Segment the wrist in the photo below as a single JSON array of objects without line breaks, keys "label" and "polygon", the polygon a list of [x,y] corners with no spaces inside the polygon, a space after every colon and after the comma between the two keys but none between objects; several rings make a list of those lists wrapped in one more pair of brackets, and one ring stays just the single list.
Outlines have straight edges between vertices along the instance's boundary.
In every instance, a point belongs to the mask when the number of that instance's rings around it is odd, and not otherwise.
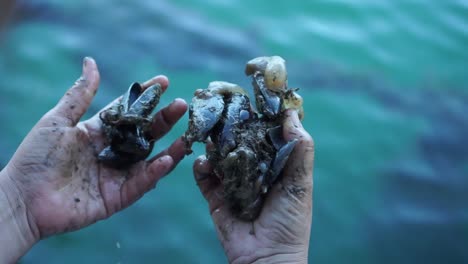
[{"label": "wrist", "polygon": [[265,252],[261,249],[257,249],[258,256],[244,256],[229,260],[230,263],[235,264],[256,264],[271,263],[280,264],[278,263],[285,264],[304,264],[308,263],[308,250],[302,251],[291,252],[287,253],[285,252],[277,253],[269,252]]},{"label": "wrist", "polygon": [[254,264],[272,263],[283,264],[307,264],[308,262],[307,254],[303,255],[304,254],[277,254],[279,255],[274,255],[258,259],[251,263]]},{"label": "wrist", "polygon": [[30,249],[38,240],[37,232],[34,232],[30,225],[30,217],[27,206],[19,190],[7,173],[7,168],[4,168],[4,170],[0,171],[0,263],[14,263]]}]

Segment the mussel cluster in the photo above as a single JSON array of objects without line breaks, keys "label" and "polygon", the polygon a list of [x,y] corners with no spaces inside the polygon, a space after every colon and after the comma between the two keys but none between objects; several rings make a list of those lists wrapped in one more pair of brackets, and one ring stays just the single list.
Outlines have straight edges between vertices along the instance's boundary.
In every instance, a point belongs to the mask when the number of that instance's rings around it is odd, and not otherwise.
[{"label": "mussel cluster", "polygon": [[152,127],[152,112],[159,102],[162,91],[160,84],[154,85],[144,90],[139,83],[133,83],[128,90],[122,97],[119,102],[100,113],[100,118],[103,124],[102,128],[109,145],[101,151],[98,156],[98,160],[107,165],[117,168],[124,168],[146,158],[151,153],[154,144],[151,133]]},{"label": "mussel cluster", "polygon": [[246,75],[251,76],[256,105],[256,110],[252,105],[247,92],[238,85],[220,81],[211,82],[207,89],[200,89],[196,91],[189,108],[189,127],[184,136],[188,153],[190,153],[193,142],[205,142],[209,140],[213,143],[213,147],[207,150],[207,157],[214,167],[214,172],[221,182],[224,190],[224,198],[234,215],[240,219],[248,221],[256,219],[261,211],[265,196],[278,178],[296,143],[295,139],[288,142],[284,139],[282,126],[284,110],[290,108],[298,109],[299,115],[303,116],[302,99],[296,92],[297,89],[290,89],[287,85],[287,73],[284,59],[278,56],[255,58],[247,63],[245,70]]}]

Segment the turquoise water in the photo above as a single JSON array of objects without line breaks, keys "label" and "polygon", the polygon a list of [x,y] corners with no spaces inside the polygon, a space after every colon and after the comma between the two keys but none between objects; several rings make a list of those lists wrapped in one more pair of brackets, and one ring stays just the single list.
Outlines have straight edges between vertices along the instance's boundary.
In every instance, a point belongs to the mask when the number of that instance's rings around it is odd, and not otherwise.
[{"label": "turquoise water", "polygon": [[[230,0],[166,1],[71,1],[46,0],[42,1],[19,1],[9,24],[0,39],[0,148],[0,165],[4,165],[32,126],[61,96],[80,74],[82,56],[95,57],[101,72],[101,85],[88,117],[124,91],[130,82],[144,80],[156,74],[166,74],[172,81],[160,105],[166,105],[177,96],[189,101],[195,88],[204,88],[211,80],[227,80],[248,87],[250,82],[243,74],[244,62],[256,56],[277,54],[287,59],[290,85],[299,87],[305,101],[305,127],[314,137],[316,144],[314,211],[310,248],[310,263],[460,263],[468,261],[465,248],[468,243],[468,139],[468,11],[467,1],[424,1],[420,0],[366,1],[234,1]],[[80,231],[51,238],[39,243],[23,258],[22,263],[224,263],[225,258],[209,217],[207,207],[192,178],[191,165],[197,155],[188,157],[150,193],[132,207],[108,219]],[[185,131],[186,117],[155,147],[160,150]],[[203,149],[199,145],[195,152],[200,155]]]}]

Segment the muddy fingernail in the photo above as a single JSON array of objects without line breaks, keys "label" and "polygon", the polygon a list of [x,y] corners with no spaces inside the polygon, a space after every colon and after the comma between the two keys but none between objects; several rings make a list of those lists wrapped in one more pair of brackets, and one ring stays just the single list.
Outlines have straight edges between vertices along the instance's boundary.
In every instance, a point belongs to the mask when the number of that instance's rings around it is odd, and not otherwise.
[{"label": "muddy fingernail", "polygon": [[202,180],[206,178],[210,175],[211,171],[211,169],[207,159],[206,156],[200,156],[195,162],[194,166],[194,170],[195,178],[197,181]]},{"label": "muddy fingernail", "polygon": [[83,62],[83,66],[86,67],[88,63],[88,61],[91,59],[88,57],[84,57]]}]

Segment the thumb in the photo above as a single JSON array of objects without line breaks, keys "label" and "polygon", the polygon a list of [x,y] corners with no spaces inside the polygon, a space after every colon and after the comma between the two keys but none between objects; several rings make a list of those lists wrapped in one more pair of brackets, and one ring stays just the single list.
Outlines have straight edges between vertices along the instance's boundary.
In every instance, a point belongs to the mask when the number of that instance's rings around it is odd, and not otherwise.
[{"label": "thumb", "polygon": [[274,211],[280,213],[288,213],[288,218],[293,215],[299,223],[306,223],[310,222],[312,206],[312,198],[313,180],[312,176],[314,156],[314,143],[312,138],[304,129],[299,119],[296,111],[292,110],[288,110],[285,114],[285,119],[283,125],[283,132],[285,139],[289,141],[295,139],[299,140],[289,157],[286,165],[283,169],[283,175],[280,181],[274,185],[269,196],[266,201],[265,207],[269,209],[263,211]]},{"label": "thumb", "polygon": [[83,61],[82,74],[80,78],[75,83],[66,93],[52,110],[48,114],[48,116],[60,125],[68,126],[72,126],[76,125],[87,110],[92,100],[98,89],[100,78],[99,72],[95,60],[86,56]]},{"label": "thumb", "polygon": [[288,141],[296,139],[298,141],[293,152],[292,152],[284,171],[284,176],[283,180],[285,184],[305,187],[306,191],[311,192],[312,186],[312,174],[314,158],[314,143],[313,139],[303,127],[296,110],[288,110],[285,114],[284,126],[283,133],[286,140]]}]

